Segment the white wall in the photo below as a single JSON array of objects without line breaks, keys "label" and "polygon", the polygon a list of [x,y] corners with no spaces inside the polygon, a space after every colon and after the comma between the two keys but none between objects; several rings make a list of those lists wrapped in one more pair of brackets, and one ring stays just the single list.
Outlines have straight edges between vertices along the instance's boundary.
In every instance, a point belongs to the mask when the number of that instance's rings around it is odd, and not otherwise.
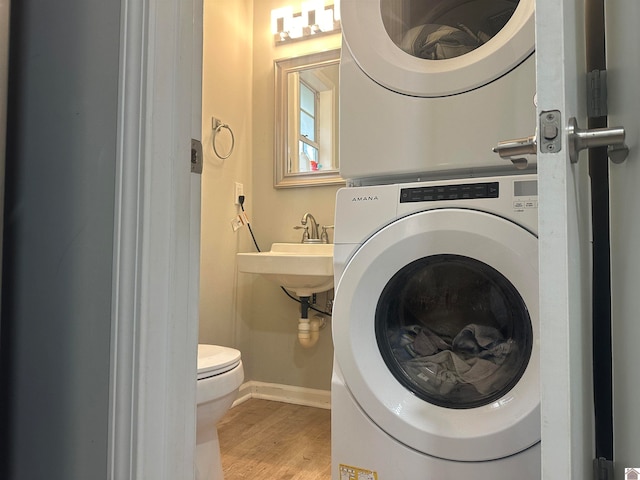
[{"label": "white wall", "polygon": [[[300,10],[300,2],[281,0],[261,0],[254,3],[253,114],[253,209],[252,216],[254,230],[262,249],[268,249],[273,242],[280,241],[298,242],[301,238],[300,231],[293,229],[306,211],[312,213],[321,225],[334,225],[335,193],[339,187],[332,186],[277,189],[273,188],[274,168],[274,60],[337,48],[341,45],[341,35],[337,34],[275,47],[270,27],[270,10],[292,4],[295,12]],[[253,286],[253,291],[249,314],[245,319],[251,333],[245,344],[256,361],[251,367],[252,376],[257,380],[326,390],[330,389],[333,348],[331,338],[331,324],[322,332],[318,344],[310,349],[303,349],[297,342],[297,320],[300,314],[299,305],[290,299],[274,284],[258,276],[250,275]]]},{"label": "white wall", "polygon": [[[236,326],[237,306],[247,302],[237,288],[235,253],[249,249],[250,241],[246,228],[234,233],[230,223],[240,210],[233,202],[235,181],[243,183],[247,198],[246,208],[250,210],[252,181],[251,174],[252,148],[251,144],[252,124],[251,88],[252,68],[252,0],[204,0],[203,83],[202,110],[202,134],[204,161],[202,180],[202,192],[200,314],[200,342],[239,347],[239,338]],[[222,160],[215,155],[212,146],[213,135],[211,124],[212,115],[229,125],[235,137],[235,147],[228,159]],[[230,148],[230,134],[223,129],[216,140],[219,153],[224,156]],[[243,352],[246,362],[251,352]]]},{"label": "white wall", "polygon": [[[333,225],[336,186],[281,189],[274,189],[274,60],[339,47],[342,37],[338,34],[275,48],[270,30],[270,10],[288,4],[296,4],[282,0],[205,0],[203,104],[203,142],[205,146],[202,210],[202,248],[200,319],[200,341],[238,347],[242,351],[246,379],[329,390],[333,352],[329,325],[322,333],[319,343],[308,351],[297,345],[297,324],[299,305],[287,297],[277,286],[256,275],[236,273],[235,252],[255,250],[246,227],[234,233],[229,223],[239,210],[232,204],[234,182],[242,181],[247,199],[245,206],[261,249],[266,250],[276,241],[300,241],[300,232],[294,229],[305,212],[311,212],[322,225]],[[213,114],[232,127],[236,141],[234,153],[224,162],[216,158],[207,142],[211,139],[210,121]]]}]

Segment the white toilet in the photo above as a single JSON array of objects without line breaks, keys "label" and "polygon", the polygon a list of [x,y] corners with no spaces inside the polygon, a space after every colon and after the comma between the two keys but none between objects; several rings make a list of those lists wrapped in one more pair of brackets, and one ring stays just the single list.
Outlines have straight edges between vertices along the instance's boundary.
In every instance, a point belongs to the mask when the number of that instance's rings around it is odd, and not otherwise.
[{"label": "white toilet", "polygon": [[214,345],[198,344],[197,402],[196,480],[223,480],[223,475],[217,430],[217,423],[228,410],[237,396],[239,388],[243,381],[244,375],[240,352],[235,349]]}]

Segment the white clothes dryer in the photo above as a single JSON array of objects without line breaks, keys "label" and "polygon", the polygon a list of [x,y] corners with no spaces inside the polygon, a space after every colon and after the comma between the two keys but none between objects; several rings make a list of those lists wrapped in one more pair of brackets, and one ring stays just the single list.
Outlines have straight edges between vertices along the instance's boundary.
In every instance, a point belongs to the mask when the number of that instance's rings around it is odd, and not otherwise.
[{"label": "white clothes dryer", "polygon": [[[357,185],[380,183],[381,179],[411,179],[437,172],[462,171],[473,173],[480,171],[513,172],[514,167],[492,151],[498,142],[522,137],[535,130],[534,0],[341,0],[343,43],[340,70],[340,174]],[[534,155],[528,161],[535,163]]]},{"label": "white clothes dryer", "polygon": [[333,313],[334,369],[332,381],[332,479],[337,480],[356,478],[406,480],[434,480],[466,478],[481,480],[540,479],[540,419],[537,214],[537,179],[533,174],[468,179],[344,188],[337,194],[334,257],[336,292]]}]

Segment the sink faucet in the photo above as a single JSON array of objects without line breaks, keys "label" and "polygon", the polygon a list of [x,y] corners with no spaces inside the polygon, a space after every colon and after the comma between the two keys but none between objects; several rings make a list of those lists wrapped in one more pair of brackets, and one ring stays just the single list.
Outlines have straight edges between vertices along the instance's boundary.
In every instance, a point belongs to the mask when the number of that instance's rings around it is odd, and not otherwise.
[{"label": "sink faucet", "polygon": [[304,230],[302,241],[304,243],[320,243],[321,241],[319,234],[319,228],[318,224],[313,216],[309,213],[305,213],[301,220],[301,225],[303,226]]}]

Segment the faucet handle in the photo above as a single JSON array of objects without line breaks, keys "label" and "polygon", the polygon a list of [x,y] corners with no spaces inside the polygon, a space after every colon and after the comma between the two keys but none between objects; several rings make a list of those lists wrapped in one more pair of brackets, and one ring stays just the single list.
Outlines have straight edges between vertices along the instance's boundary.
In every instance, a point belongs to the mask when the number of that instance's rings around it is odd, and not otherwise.
[{"label": "faucet handle", "polygon": [[297,225],[297,226],[292,227],[297,230],[301,229],[304,230],[301,242],[304,243],[309,237],[309,235],[308,226],[301,226]]},{"label": "faucet handle", "polygon": [[327,229],[333,229],[334,227],[334,225],[329,225],[327,226],[322,226],[322,231],[320,236],[320,240],[324,243],[330,243],[329,241]]}]

